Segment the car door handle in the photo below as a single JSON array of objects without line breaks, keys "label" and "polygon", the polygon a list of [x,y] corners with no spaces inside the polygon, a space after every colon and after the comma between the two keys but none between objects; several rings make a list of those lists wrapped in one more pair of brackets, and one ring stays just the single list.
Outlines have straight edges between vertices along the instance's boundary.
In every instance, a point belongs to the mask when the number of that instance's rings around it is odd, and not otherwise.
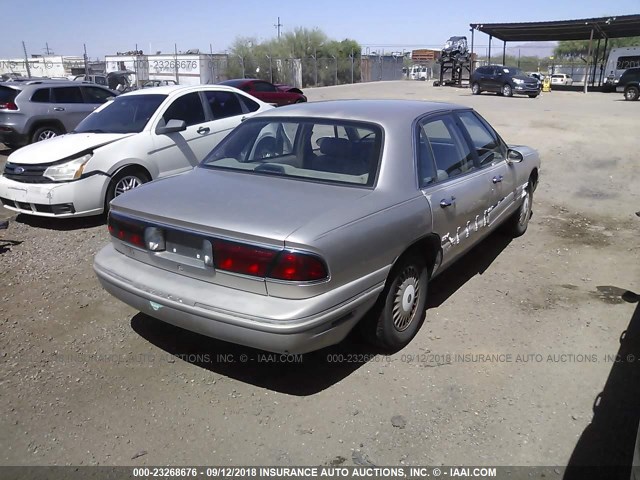
[{"label": "car door handle", "polygon": [[197,133],[201,134],[205,134],[210,132],[210,128],[208,127],[200,127],[197,131]]},{"label": "car door handle", "polygon": [[455,197],[450,197],[450,199],[442,199],[440,202],[440,206],[443,208],[445,208],[452,205],[455,201]]},{"label": "car door handle", "polygon": [[54,107],[53,110],[56,111],[65,111],[65,108],[61,107]]},{"label": "car door handle", "polygon": [[493,177],[492,182],[495,184],[502,182],[503,178],[503,176],[502,175],[498,175]]}]

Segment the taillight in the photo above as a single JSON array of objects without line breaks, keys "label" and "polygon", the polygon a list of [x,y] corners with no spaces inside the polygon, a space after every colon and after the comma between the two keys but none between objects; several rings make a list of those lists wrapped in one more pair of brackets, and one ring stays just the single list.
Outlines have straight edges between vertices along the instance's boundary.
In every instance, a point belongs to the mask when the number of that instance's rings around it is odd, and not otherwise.
[{"label": "taillight", "polygon": [[282,251],[279,255],[274,265],[267,276],[273,279],[292,281],[316,281],[326,279],[328,274],[325,264],[320,258],[314,255],[298,252],[294,252]]},{"label": "taillight", "polygon": [[214,240],[213,249],[214,262],[216,269],[258,277],[265,277],[269,267],[275,257],[279,251],[237,243],[220,240]]},{"label": "taillight", "polygon": [[128,222],[117,219],[110,215],[108,222],[108,228],[109,232],[112,236],[132,245],[142,248],[146,248],[144,234],[144,227],[140,225],[130,222]]},{"label": "taillight", "polygon": [[18,110],[18,108],[16,104],[12,102],[6,102],[4,103],[0,103],[0,110]]}]

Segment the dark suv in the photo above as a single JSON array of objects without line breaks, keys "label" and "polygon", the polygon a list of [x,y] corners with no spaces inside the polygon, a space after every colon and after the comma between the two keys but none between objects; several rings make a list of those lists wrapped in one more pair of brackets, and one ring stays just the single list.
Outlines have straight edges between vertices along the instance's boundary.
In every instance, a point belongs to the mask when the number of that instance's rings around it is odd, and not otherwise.
[{"label": "dark suv", "polygon": [[531,98],[535,98],[540,94],[541,86],[540,82],[536,79],[528,76],[521,70],[517,68],[492,65],[479,67],[475,70],[470,79],[470,84],[473,94],[477,95],[485,91],[494,92],[509,97],[515,94],[527,95]]},{"label": "dark suv", "polygon": [[12,148],[47,139],[73,130],[77,124],[96,108],[118,93],[102,86],[63,80],[32,80],[0,83],[0,142]]},{"label": "dark suv", "polygon": [[624,93],[625,100],[632,101],[638,100],[640,96],[640,68],[631,68],[624,71],[616,87],[616,91]]}]

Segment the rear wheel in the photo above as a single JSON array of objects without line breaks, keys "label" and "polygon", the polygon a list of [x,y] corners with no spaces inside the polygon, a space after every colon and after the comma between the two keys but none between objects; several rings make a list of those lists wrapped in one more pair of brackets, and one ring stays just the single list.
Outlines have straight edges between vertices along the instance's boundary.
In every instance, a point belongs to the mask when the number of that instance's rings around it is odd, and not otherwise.
[{"label": "rear wheel", "polygon": [[33,134],[31,138],[31,142],[34,143],[52,138],[61,134],[61,130],[57,127],[53,126],[45,126],[36,129]]},{"label": "rear wheel", "polygon": [[386,285],[372,313],[376,316],[373,343],[383,348],[391,350],[399,350],[408,344],[416,334],[426,316],[426,305],[428,281],[428,271],[425,261],[419,255],[410,254],[398,262],[389,275]]},{"label": "rear wheel", "polygon": [[508,84],[504,84],[501,91],[502,94],[507,97],[511,97],[513,93],[512,90],[511,86]]},{"label": "rear wheel", "polygon": [[640,91],[638,87],[634,86],[629,86],[625,89],[624,94],[625,100],[632,101],[637,101],[640,96]]},{"label": "rear wheel", "polygon": [[473,95],[477,95],[481,94],[481,90],[479,84],[476,82],[475,81],[472,85],[471,90]]},{"label": "rear wheel", "polygon": [[126,169],[114,176],[110,183],[106,193],[104,210],[106,214],[109,210],[109,204],[114,198],[147,182],[151,180],[145,171],[140,170]]}]

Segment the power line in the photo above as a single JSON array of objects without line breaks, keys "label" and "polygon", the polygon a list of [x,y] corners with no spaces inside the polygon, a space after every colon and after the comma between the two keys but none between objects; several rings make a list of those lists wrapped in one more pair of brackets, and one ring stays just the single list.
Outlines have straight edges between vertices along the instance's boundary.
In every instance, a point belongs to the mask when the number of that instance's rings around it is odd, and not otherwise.
[{"label": "power line", "polygon": [[280,39],[281,33],[281,27],[283,26],[280,22],[280,17],[278,17],[277,20],[277,24],[272,25],[277,29],[277,35],[278,39]]}]

